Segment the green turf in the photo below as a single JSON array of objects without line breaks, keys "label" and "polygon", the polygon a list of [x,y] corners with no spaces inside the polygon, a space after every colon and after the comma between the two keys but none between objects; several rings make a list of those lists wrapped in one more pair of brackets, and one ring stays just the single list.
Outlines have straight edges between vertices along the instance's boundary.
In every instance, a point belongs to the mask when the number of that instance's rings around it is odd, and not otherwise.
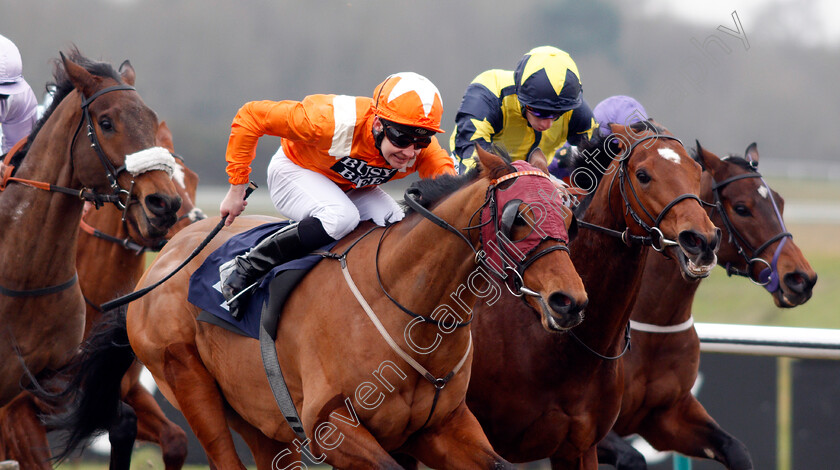
[{"label": "green turf", "polygon": [[694,301],[693,310],[696,321],[703,322],[824,328],[840,328],[840,256],[833,254],[808,256],[809,261],[818,275],[818,281],[814,289],[812,298],[805,304],[793,309],[781,309],[776,307],[769,293],[761,287],[755,285],[747,279],[735,277],[729,278],[722,268],[716,268],[712,275],[701,284]]}]

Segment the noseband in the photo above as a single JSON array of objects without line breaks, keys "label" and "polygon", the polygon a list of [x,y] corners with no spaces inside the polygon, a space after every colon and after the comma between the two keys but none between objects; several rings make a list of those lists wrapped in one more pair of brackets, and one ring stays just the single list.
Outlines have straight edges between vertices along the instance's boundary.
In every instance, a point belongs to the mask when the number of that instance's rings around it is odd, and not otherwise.
[{"label": "noseband", "polygon": [[[717,183],[712,176],[712,190],[715,200],[715,207],[730,235],[729,239],[735,246],[738,252],[744,259],[747,265],[746,270],[742,271],[728,263],[725,267],[728,276],[736,275],[749,278],[752,282],[763,287],[770,293],[776,292],[780,286],[777,262],[783,248],[788,238],[792,238],[792,234],[788,232],[771,190],[758,171],[754,169],[749,173],[734,176]],[[750,244],[737,229],[724,209],[721,194],[722,188],[735,181],[748,178],[758,178],[768,191],[768,195],[781,228],[780,232],[766,241],[754,250]],[[775,251],[772,260],[768,262],[760,257],[761,253],[773,243],[781,240]],[[760,271],[758,281],[752,277],[752,267],[757,264],[764,264],[765,268]]]}]

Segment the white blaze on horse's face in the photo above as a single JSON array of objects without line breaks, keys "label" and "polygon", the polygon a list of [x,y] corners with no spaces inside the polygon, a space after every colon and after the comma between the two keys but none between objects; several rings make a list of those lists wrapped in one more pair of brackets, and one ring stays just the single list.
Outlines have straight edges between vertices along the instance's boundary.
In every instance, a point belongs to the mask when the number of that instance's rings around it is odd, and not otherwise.
[{"label": "white blaze on horse's face", "polygon": [[757,189],[758,193],[764,198],[767,199],[769,194],[769,192],[766,186],[762,185],[760,185]]},{"label": "white blaze on horse's face", "polygon": [[680,156],[673,150],[669,148],[661,148],[657,149],[660,156],[671,162],[678,164],[681,162]]}]

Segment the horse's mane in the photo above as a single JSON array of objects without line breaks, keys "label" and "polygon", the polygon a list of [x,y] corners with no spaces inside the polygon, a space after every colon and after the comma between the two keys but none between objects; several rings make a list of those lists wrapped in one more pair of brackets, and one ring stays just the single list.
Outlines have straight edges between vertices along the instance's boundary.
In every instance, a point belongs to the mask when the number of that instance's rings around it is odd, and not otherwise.
[{"label": "horse's mane", "polygon": [[[735,154],[729,154],[719,159],[725,162],[733,164],[740,168],[750,172],[756,172],[759,170],[751,164],[751,162],[740,156]],[[692,148],[690,151],[690,157],[700,164],[702,168],[706,171],[706,168],[699,156],[698,152],[696,148]]]},{"label": "horse's mane", "polygon": [[[482,167],[479,165],[461,175],[450,175],[446,174],[438,176],[432,179],[421,179],[411,184],[408,189],[419,191],[420,196],[419,203],[426,208],[433,206],[458,190],[477,180],[482,175]],[[500,146],[494,144],[490,151],[500,157],[508,163],[507,168],[510,172],[515,172],[516,168],[511,164],[511,158],[507,151]],[[411,207],[406,207],[406,214],[412,212]]]},{"label": "horse's mane", "polygon": [[[52,62],[53,66],[53,80],[45,85],[45,90],[53,92],[52,102],[43,115],[36,123],[22,148],[13,156],[11,164],[17,168],[26,155],[32,143],[43,126],[61,102],[74,88],[64,67],[63,61],[59,58],[53,58]],[[67,54],[67,58],[86,69],[90,73],[97,76],[113,79],[119,83],[123,83],[119,74],[110,64],[95,61],[84,56],[76,46],[72,46]]]},{"label": "horse's mane", "polygon": [[753,167],[749,161],[742,157],[734,154],[730,154],[720,159],[726,162],[733,164],[745,170],[752,172],[757,172],[757,168]]}]

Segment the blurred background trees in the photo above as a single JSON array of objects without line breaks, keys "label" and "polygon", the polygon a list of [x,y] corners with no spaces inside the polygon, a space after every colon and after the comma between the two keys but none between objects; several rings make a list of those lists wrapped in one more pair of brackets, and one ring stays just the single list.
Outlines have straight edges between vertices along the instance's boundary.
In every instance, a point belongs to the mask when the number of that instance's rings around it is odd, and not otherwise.
[{"label": "blurred background trees", "polygon": [[[23,54],[25,76],[38,94],[51,77],[50,60],[74,43],[85,55],[117,65],[127,57],[137,69],[137,87],[146,101],[172,127],[177,148],[199,172],[203,185],[224,185],[223,158],[231,119],[245,101],[295,99],[314,93],[370,95],[375,85],[390,73],[409,69],[430,77],[442,92],[445,106],[444,128],[451,131],[463,91],[476,74],[490,68],[512,69],[523,53],[536,45],[549,44],[568,50],[579,65],[586,99],[592,106],[611,94],[628,94],[637,97],[654,117],[692,146],[695,137],[716,153],[741,152],[749,142],[758,141],[765,172],[806,161],[819,178],[840,168],[833,127],[840,119],[836,86],[840,71],[840,46],[817,34],[820,12],[810,7],[814,2],[772,2],[744,9],[737,5],[685,6],[684,17],[676,16],[659,0],[626,3],[615,0],[426,1],[392,0],[337,1],[331,0],[239,0],[235,2],[209,0],[0,0],[0,33],[14,40]],[[269,158],[280,140],[267,137],[261,141],[254,177],[262,183]],[[736,37],[717,30],[718,24],[735,30],[731,11],[737,11],[750,48]],[[688,22],[696,12],[708,20]],[[707,41],[706,53],[697,48]]]}]

